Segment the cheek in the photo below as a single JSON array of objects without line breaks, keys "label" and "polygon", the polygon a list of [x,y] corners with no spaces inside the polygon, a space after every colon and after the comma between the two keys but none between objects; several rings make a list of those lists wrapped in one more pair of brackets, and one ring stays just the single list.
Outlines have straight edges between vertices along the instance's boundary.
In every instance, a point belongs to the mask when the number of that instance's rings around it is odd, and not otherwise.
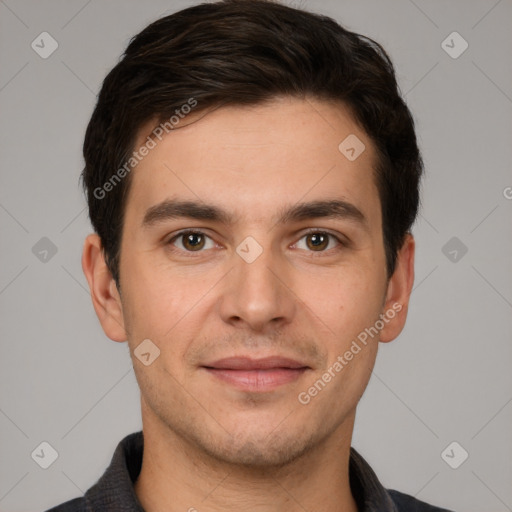
[{"label": "cheek", "polygon": [[182,372],[181,366],[191,343],[196,340],[204,327],[208,315],[212,307],[212,290],[221,275],[214,272],[207,274],[193,275],[189,272],[185,276],[161,261],[145,259],[141,256],[138,262],[134,257],[130,262],[131,267],[127,264],[126,269],[130,279],[126,291],[127,300],[125,312],[131,326],[130,341],[133,350],[143,340],[147,338],[157,345],[162,356],[160,362],[176,375]]},{"label": "cheek", "polygon": [[141,262],[137,266],[134,261],[131,266],[126,265],[126,281],[124,307],[125,316],[132,329],[133,341],[140,338],[148,338],[160,345],[170,336],[175,326],[180,326],[180,321],[192,307],[190,293],[186,284],[178,279],[165,279],[163,273],[153,265]]},{"label": "cheek", "polygon": [[301,285],[301,292],[296,294],[302,299],[309,309],[328,330],[337,343],[346,343],[348,339],[358,335],[364,329],[375,322],[380,312],[385,291],[380,278],[375,272],[375,268],[352,268],[340,268],[336,276],[331,272],[313,279],[305,278]]}]

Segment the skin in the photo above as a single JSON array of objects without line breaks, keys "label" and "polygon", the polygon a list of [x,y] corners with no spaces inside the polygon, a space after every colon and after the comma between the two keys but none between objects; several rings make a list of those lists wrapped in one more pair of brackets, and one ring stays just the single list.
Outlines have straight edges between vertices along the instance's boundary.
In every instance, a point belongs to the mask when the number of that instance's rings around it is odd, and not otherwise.
[{"label": "skin", "polygon": [[[119,342],[128,341],[141,394],[144,449],[142,469],[134,488],[146,511],[225,510],[276,511],[357,511],[348,480],[349,452],[357,405],[367,385],[373,369],[379,343],[394,340],[404,326],[414,275],[414,238],[408,234],[397,256],[396,271],[387,279],[380,202],[374,178],[375,152],[372,142],[343,105],[312,99],[285,98],[251,107],[223,107],[207,114],[190,114],[178,128],[164,137],[134,169],[122,237],[120,265],[121,296],[106,266],[97,234],[86,237],[82,261],[96,312],[107,337]],[[258,358],[276,354],[305,362],[309,367],[298,379],[265,392],[246,392],[214,377],[200,366],[224,357],[243,355]],[[166,220],[145,228],[141,224],[147,209],[168,198],[214,203],[234,214],[236,221],[233,225],[185,218]],[[277,225],[274,218],[280,209],[300,202],[340,198],[356,206],[367,219],[366,227],[352,219],[315,218]],[[398,303],[401,309],[306,406],[298,401],[299,392],[307,391],[350,346],[354,339]],[[349,161],[337,148],[349,134],[355,134],[367,147],[355,161]],[[248,264],[235,250],[248,235],[254,238],[264,251],[254,262]],[[160,355],[147,367],[133,354],[137,346],[148,337],[160,350]],[[197,228],[207,235],[200,251],[194,251],[183,237],[169,241],[179,230]],[[315,248],[308,227],[339,236]],[[154,125],[149,123],[140,130],[139,145],[144,141]]]}]

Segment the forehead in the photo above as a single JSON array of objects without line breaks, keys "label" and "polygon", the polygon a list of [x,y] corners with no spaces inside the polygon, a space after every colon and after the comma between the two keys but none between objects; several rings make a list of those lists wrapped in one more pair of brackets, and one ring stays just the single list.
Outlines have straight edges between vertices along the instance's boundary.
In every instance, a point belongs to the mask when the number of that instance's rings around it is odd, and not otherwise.
[{"label": "forehead", "polygon": [[[378,192],[374,181],[375,153],[373,144],[344,105],[309,99],[296,99],[287,97],[252,106],[228,106],[208,112],[199,110],[184,117],[176,128],[163,136],[133,170],[126,213],[142,219],[147,209],[171,197],[219,204],[239,218],[252,221],[275,218],[275,212],[282,209],[282,205],[325,198],[340,198],[356,204],[377,222],[380,218]],[[135,149],[143,146],[156,124],[154,120],[141,128]]]}]

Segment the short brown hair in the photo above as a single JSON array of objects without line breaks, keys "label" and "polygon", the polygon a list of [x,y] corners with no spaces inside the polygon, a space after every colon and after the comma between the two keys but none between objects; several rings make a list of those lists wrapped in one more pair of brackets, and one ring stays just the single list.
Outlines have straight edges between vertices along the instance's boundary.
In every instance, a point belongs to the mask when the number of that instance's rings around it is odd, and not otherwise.
[{"label": "short brown hair", "polygon": [[399,92],[392,63],[383,48],[373,40],[345,29],[331,18],[265,0],[224,0],[190,7],[153,22],[131,40],[121,60],[105,78],[93,113],[87,128],[83,149],[85,165],[82,175],[92,225],[100,237],[107,264],[119,288],[120,248],[126,199],[130,184],[130,173],[99,197],[98,192],[130,158],[141,125],[155,118],[162,122],[193,97],[197,102],[196,112],[218,106],[257,104],[281,95],[303,98],[309,96],[323,100],[344,102],[375,145],[379,159],[375,175],[382,210],[383,230],[388,278],[394,271],[397,253],[416,217],[419,204],[419,186],[423,165],[417,144],[412,116]]}]

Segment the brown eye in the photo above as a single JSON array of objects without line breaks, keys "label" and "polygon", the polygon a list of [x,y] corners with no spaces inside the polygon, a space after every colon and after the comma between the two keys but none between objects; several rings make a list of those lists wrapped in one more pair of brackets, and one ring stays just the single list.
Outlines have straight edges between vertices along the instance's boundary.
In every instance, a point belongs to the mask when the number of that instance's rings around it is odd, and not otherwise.
[{"label": "brown eye", "polygon": [[[202,251],[205,247],[210,237],[201,232],[197,231],[183,231],[175,236],[169,240],[168,244],[172,246],[177,249],[187,252],[198,252]],[[209,245],[213,246],[213,242]],[[207,249],[212,247],[206,247]]]},{"label": "brown eye", "polygon": [[344,245],[339,238],[329,232],[319,231],[312,231],[305,234],[296,245],[301,249],[300,245],[304,239],[305,241],[305,249],[310,252],[327,252],[333,249],[340,249]]},{"label": "brown eye", "polygon": [[328,246],[329,240],[329,235],[323,234],[325,233],[314,233],[306,235],[307,243],[308,247],[314,250],[324,250]]},{"label": "brown eye", "polygon": [[187,250],[191,250],[193,251],[202,249],[205,243],[203,235],[199,233],[189,233],[187,234],[182,234],[183,240],[183,245]]}]

